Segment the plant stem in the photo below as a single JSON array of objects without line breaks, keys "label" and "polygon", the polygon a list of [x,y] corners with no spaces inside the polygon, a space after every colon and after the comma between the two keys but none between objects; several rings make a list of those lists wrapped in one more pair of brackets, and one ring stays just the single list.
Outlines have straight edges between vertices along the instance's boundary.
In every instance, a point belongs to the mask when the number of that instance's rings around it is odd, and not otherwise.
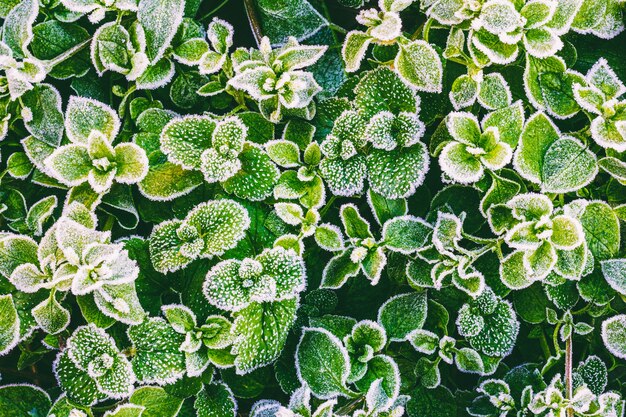
[{"label": "plant stem", "polygon": [[244,0],[244,4],[252,32],[258,47],[260,45],[263,36],[262,33],[261,26],[253,0]]},{"label": "plant stem", "polygon": [[[566,396],[568,402],[571,401],[573,393],[572,360],[573,353],[572,350],[572,335],[570,334],[566,341],[565,358],[565,374]],[[568,403],[567,413],[567,417],[574,417],[574,411]]]},{"label": "plant stem", "polygon": [[319,213],[320,215],[320,219],[322,218],[331,207],[333,203],[336,199],[336,195],[332,195],[326,205],[321,209]]},{"label": "plant stem", "polygon": [[546,360],[550,358],[551,357],[551,353],[545,334],[546,333],[542,330],[541,332],[540,343],[541,348],[543,353]]},{"label": "plant stem", "polygon": [[216,13],[230,1],[228,0],[224,0],[209,12],[197,20],[202,21],[212,16]]}]

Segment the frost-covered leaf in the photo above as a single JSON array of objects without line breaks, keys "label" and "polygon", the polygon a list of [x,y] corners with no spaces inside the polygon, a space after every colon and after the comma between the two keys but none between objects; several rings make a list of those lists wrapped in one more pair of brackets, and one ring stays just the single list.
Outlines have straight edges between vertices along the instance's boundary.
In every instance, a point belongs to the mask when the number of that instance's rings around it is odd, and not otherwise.
[{"label": "frost-covered leaf", "polygon": [[427,330],[421,329],[417,329],[410,333],[407,338],[413,347],[417,351],[428,355],[434,353],[438,346],[439,341],[439,337],[435,334]]},{"label": "frost-covered leaf", "polygon": [[300,165],[300,152],[296,143],[286,140],[277,140],[266,143],[265,147],[271,159],[281,167],[290,168],[296,167]]},{"label": "frost-covered leaf", "polygon": [[135,375],[128,359],[119,352],[114,341],[107,333],[93,325],[89,325],[77,328],[67,342],[68,348],[68,358],[81,370],[87,372],[87,376],[95,381],[95,385],[98,391],[112,398],[124,398],[130,395],[135,381]]},{"label": "frost-covered leaf", "polygon": [[276,360],[283,349],[288,333],[296,318],[296,312],[298,304],[297,297],[281,301],[254,303],[234,314],[235,318],[233,332],[235,339],[232,350],[236,353],[235,366],[238,374],[245,374]]},{"label": "frost-covered leaf", "polygon": [[106,396],[99,392],[94,380],[90,377],[86,371],[79,369],[73,361],[69,357],[67,351],[59,353],[54,364],[54,371],[59,385],[70,400],[76,403],[88,406],[93,404],[98,401],[104,399]]},{"label": "frost-covered leaf", "polygon": [[132,404],[124,404],[117,406],[114,410],[110,410],[105,413],[103,417],[140,417],[145,409],[143,406],[136,405]]},{"label": "frost-covered leaf", "polygon": [[545,155],[549,149],[561,136],[559,131],[550,119],[544,113],[535,113],[526,123],[514,159],[514,165],[519,174],[528,180],[537,183],[541,183],[544,163]]},{"label": "frost-covered leaf", "polygon": [[418,250],[424,247],[433,228],[422,219],[412,216],[401,216],[389,220],[384,224],[382,233],[384,242],[387,248],[402,253],[410,253]]},{"label": "frost-covered leaf", "polygon": [[347,351],[338,338],[326,330],[319,328],[305,328],[296,352],[296,367],[300,381],[307,384],[315,396],[324,399],[332,398],[338,395],[345,395],[350,393],[346,385],[350,370],[350,360]]},{"label": "frost-covered leaf", "polygon": [[139,381],[146,384],[155,383],[161,385],[173,382],[181,378],[186,369],[184,354],[178,349],[184,340],[184,336],[178,333],[163,319],[152,317],[141,324],[129,327],[128,336],[135,349],[136,353],[132,360],[132,367]]},{"label": "frost-covered leaf", "polygon": [[120,121],[115,111],[107,105],[101,102],[83,97],[75,96],[71,96],[65,114],[65,130],[67,135],[71,142],[78,144],[87,144],[89,136],[93,130],[97,130],[105,136],[109,143],[116,137],[120,127]]},{"label": "frost-covered leaf", "polygon": [[456,110],[472,105],[475,101],[478,95],[479,89],[479,84],[469,75],[460,75],[453,83],[449,95],[451,103]]},{"label": "frost-covered leaf", "polygon": [[4,355],[14,348],[19,340],[20,334],[20,320],[15,306],[13,301],[13,297],[9,294],[0,296],[0,317],[2,318],[0,328],[0,355]]},{"label": "frost-covered leaf", "polygon": [[608,383],[608,372],[605,364],[596,354],[588,357],[585,361],[581,362],[576,369],[576,371],[581,377],[587,386],[595,395],[599,395],[603,393]]},{"label": "frost-covered leaf", "polygon": [[474,350],[470,348],[462,348],[455,354],[455,362],[458,369],[462,372],[469,373],[482,374],[484,371],[484,365],[481,357],[479,353]]},{"label": "frost-covered leaf", "polygon": [[415,92],[402,81],[396,73],[383,66],[369,72],[360,81],[355,90],[356,96],[355,103],[358,110],[364,118],[368,119],[382,111],[388,111],[394,114],[398,114],[402,112],[414,113],[418,110],[419,100]]},{"label": "frost-covered leaf", "polygon": [[207,275],[203,289],[206,297],[210,303],[223,310],[236,311],[243,309],[253,302],[278,301],[296,296],[305,287],[304,272],[304,266],[300,257],[293,251],[278,247],[270,250],[266,250],[254,259],[248,257],[242,261],[234,260],[223,261],[211,269]]},{"label": "frost-covered leaf", "polygon": [[205,386],[198,394],[194,404],[194,409],[196,410],[198,417],[235,417],[237,412],[237,403],[231,390],[224,382],[217,382]]},{"label": "frost-covered leaf", "polygon": [[615,290],[621,294],[626,294],[626,260],[622,259],[608,259],[600,262],[603,275],[610,286]]},{"label": "frost-covered leaf", "polygon": [[490,0],[485,3],[481,9],[478,21],[480,26],[489,32],[497,35],[511,32],[521,25],[521,17],[512,2],[501,0]]},{"label": "frost-covered leaf", "polygon": [[16,152],[11,154],[7,160],[7,170],[9,174],[14,178],[19,179],[26,179],[33,169],[33,165],[26,154],[22,152]]},{"label": "frost-covered leaf", "polygon": [[563,193],[577,190],[589,184],[595,177],[598,171],[596,156],[589,149],[585,149],[584,145],[574,138],[564,137],[551,144],[543,155],[542,178],[542,187],[545,192]]},{"label": "frost-covered leaf", "polygon": [[345,62],[347,72],[353,72],[358,70],[370,44],[372,37],[364,32],[356,31],[352,31],[347,34],[342,47],[342,56]]},{"label": "frost-covered leaf", "polygon": [[184,118],[173,120],[165,126],[161,134],[161,150],[167,155],[170,161],[179,165],[186,169],[200,169],[201,157],[204,150],[211,147],[211,137],[216,126],[216,122],[210,118],[205,116],[188,116]]},{"label": "frost-covered leaf", "polygon": [[140,0],[138,7],[137,18],[144,30],[145,34],[146,52],[147,56],[151,63],[158,61],[163,55],[166,49],[170,44],[182,20],[185,4],[183,0]]},{"label": "frost-covered leaf", "polygon": [[480,84],[477,99],[479,103],[488,109],[499,109],[510,105],[512,100],[511,93],[508,84],[502,75],[498,73],[492,73],[484,76],[483,80]]},{"label": "frost-covered leaf", "polygon": [[439,55],[431,45],[422,40],[416,40],[404,45],[400,45],[398,54],[394,62],[394,65],[402,79],[417,90],[434,93],[441,92],[442,87],[443,67]]},{"label": "frost-covered leaf", "polygon": [[[489,356],[507,356],[511,351],[516,341],[519,330],[519,323],[517,320],[515,312],[510,304],[506,301],[497,301],[495,308],[491,313],[483,315],[485,323],[481,331],[476,335],[468,338],[472,346],[476,349]],[[479,297],[477,303],[481,302]],[[488,297],[487,294],[482,297]]]},{"label": "frost-covered leaf", "polygon": [[245,208],[238,203],[230,200],[215,200],[199,205],[189,212],[184,221],[173,220],[161,223],[154,229],[150,239],[150,256],[156,269],[163,272],[175,271],[197,257],[210,257],[221,254],[225,251],[234,247],[243,237],[250,224],[250,219]]},{"label": "frost-covered leaf", "polygon": [[590,251],[596,259],[601,260],[613,258],[617,255],[620,243],[620,224],[615,213],[608,204],[598,201],[591,202],[585,206],[579,218],[585,234],[585,238]]},{"label": "frost-covered leaf", "polygon": [[395,341],[405,340],[410,333],[424,325],[427,314],[427,301],[426,292],[420,293],[411,293],[399,295],[391,298],[380,307],[378,314],[378,321],[385,329],[390,340]]},{"label": "frost-covered leaf", "polygon": [[237,197],[254,201],[262,200],[268,197],[272,193],[274,185],[278,182],[279,174],[279,170],[271,160],[269,156],[258,147],[250,143],[246,143],[239,157],[241,164],[241,168],[238,172],[223,183],[223,187],[227,192],[235,194]]},{"label": "frost-covered leaf", "polygon": [[387,198],[393,199],[404,198],[413,195],[418,187],[422,184],[429,166],[429,162],[428,153],[426,147],[423,143],[419,142],[411,147],[401,148],[397,148],[391,151],[387,151],[375,149],[368,156],[366,161],[370,185],[373,191]]},{"label": "frost-covered leaf", "polygon": [[136,389],[130,397],[130,403],[144,408],[144,410],[140,417],[173,417],[177,416],[182,406],[183,400],[167,392],[164,388],[152,386],[144,386]]},{"label": "frost-covered leaf", "polygon": [[28,384],[10,384],[0,387],[0,407],[7,416],[23,417],[32,416],[46,416],[51,406],[50,396],[42,389],[36,386]]},{"label": "frost-covered leaf", "polygon": [[349,278],[357,275],[359,271],[360,265],[357,263],[352,261],[351,256],[351,250],[346,250],[332,258],[325,266],[322,277],[321,288],[334,288],[332,289],[340,288]]},{"label": "frost-covered leaf", "polygon": [[619,358],[624,359],[626,358],[626,315],[617,315],[605,320],[602,324],[602,338],[606,348],[614,355]]},{"label": "frost-covered leaf", "polygon": [[39,3],[35,0],[22,0],[13,7],[6,17],[3,27],[2,40],[13,52],[13,55],[18,58],[28,57],[31,53],[26,49],[33,37],[33,25],[39,13]]},{"label": "frost-covered leaf", "polygon": [[32,313],[33,317],[41,329],[50,334],[56,334],[64,330],[70,324],[70,312],[59,303],[52,292],[51,296],[32,309]]},{"label": "frost-covered leaf", "polygon": [[24,94],[21,98],[24,107],[29,109],[32,116],[28,122],[25,122],[25,126],[32,135],[50,145],[57,146],[60,142],[64,131],[63,116],[61,109],[61,96],[56,88],[48,84],[40,84]]},{"label": "frost-covered leaf", "polygon": [[340,250],[344,248],[344,241],[343,236],[339,228],[331,224],[322,224],[317,226],[314,234],[316,243],[323,249],[331,251],[336,251]]},{"label": "frost-covered leaf", "polygon": [[0,274],[7,278],[9,278],[15,269],[22,264],[38,264],[37,252],[38,248],[37,244],[32,239],[25,236],[12,235],[4,236],[0,235]]}]

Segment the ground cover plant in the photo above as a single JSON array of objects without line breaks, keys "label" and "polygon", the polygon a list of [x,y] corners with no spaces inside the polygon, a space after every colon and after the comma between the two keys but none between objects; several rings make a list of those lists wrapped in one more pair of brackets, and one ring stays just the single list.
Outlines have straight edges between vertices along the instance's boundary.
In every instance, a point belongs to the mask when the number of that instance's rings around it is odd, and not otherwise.
[{"label": "ground cover plant", "polygon": [[626,113],[625,1],[619,0],[1,0],[0,51],[0,417],[401,417],[624,416],[626,385]]}]

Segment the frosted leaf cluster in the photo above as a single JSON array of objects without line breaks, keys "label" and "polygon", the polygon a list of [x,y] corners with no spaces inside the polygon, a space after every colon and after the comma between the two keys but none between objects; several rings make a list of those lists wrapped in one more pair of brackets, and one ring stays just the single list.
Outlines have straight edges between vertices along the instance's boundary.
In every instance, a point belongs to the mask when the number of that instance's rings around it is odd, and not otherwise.
[{"label": "frosted leaf cluster", "polygon": [[15,417],[451,417],[624,417],[626,410],[624,372],[626,365],[626,67],[624,59],[626,5],[623,0],[247,0],[243,2],[198,0],[4,0],[0,12],[0,414]]}]

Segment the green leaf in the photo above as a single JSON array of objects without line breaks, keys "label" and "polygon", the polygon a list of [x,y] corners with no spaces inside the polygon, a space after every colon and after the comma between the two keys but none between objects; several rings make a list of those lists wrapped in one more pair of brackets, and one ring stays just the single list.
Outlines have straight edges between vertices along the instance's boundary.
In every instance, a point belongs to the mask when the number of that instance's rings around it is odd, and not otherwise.
[{"label": "green leaf", "polygon": [[7,278],[9,278],[15,269],[22,264],[39,264],[37,256],[38,245],[31,238],[24,236],[12,235],[4,236],[0,235],[0,274]]},{"label": "green leaf", "polygon": [[35,0],[23,0],[14,6],[7,15],[4,21],[2,37],[2,41],[13,51],[13,55],[17,58],[24,58],[30,55],[27,48],[33,36],[32,27],[39,13],[39,3]]},{"label": "green leaf", "polygon": [[514,165],[519,174],[526,179],[535,183],[541,183],[545,156],[549,149],[560,137],[560,133],[551,120],[544,114],[539,112],[529,118],[523,130],[519,146],[515,154],[514,161]]},{"label": "green leaf", "polygon": [[136,79],[136,85],[138,90],[153,90],[164,86],[170,82],[175,73],[175,67],[173,62],[167,58],[161,58],[161,59],[146,68],[146,70]]},{"label": "green leaf", "polygon": [[519,330],[519,324],[512,306],[508,301],[498,301],[494,311],[483,316],[485,324],[481,331],[476,336],[468,337],[472,347],[489,356],[506,356],[511,353],[516,341]]},{"label": "green leaf", "polygon": [[230,388],[224,382],[217,382],[205,386],[198,394],[194,403],[194,409],[196,410],[198,417],[235,417],[237,412],[237,403]]},{"label": "green leaf", "polygon": [[5,295],[0,295],[0,355],[4,355],[13,349],[18,343],[20,336],[20,320],[11,294],[7,294]]},{"label": "green leaf", "polygon": [[422,219],[408,215],[396,217],[385,222],[382,233],[384,242],[387,248],[393,251],[408,254],[423,248],[425,246],[432,231],[432,226]]},{"label": "green leaf", "polygon": [[296,366],[299,378],[302,383],[306,383],[316,397],[323,399],[333,398],[338,395],[351,395],[346,385],[350,370],[350,360],[347,352],[338,338],[326,330],[319,328],[305,328],[296,351]]},{"label": "green leaf", "polygon": [[626,259],[608,259],[600,262],[603,275],[610,286],[619,293],[626,296]]},{"label": "green leaf", "polygon": [[608,204],[599,201],[587,204],[579,218],[583,228],[587,245],[589,249],[596,259],[600,260],[609,259],[615,257],[619,251],[620,241],[620,226],[619,221],[615,213]]},{"label": "green leaf", "polygon": [[151,63],[154,63],[162,57],[166,49],[170,44],[182,20],[185,4],[184,0],[140,0],[138,6],[137,19],[143,28],[145,33],[146,53]]},{"label": "green leaf", "polygon": [[600,395],[604,392],[608,382],[608,372],[605,363],[597,355],[591,355],[576,368],[576,372],[580,375],[587,387],[596,395]]},{"label": "green leaf", "polygon": [[237,355],[234,363],[238,374],[245,374],[276,360],[283,349],[288,333],[296,318],[296,312],[298,303],[297,297],[280,301],[257,303],[253,303],[244,309],[234,314],[235,320],[233,330],[235,341],[233,348]]},{"label": "green leaf", "polygon": [[315,232],[315,241],[322,249],[330,251],[338,251],[344,249],[344,241],[343,236],[339,228],[331,224],[323,224],[316,227]]},{"label": "green leaf", "polygon": [[57,146],[60,144],[64,128],[63,115],[61,111],[61,97],[57,89],[51,85],[47,84],[39,84],[31,90],[26,92],[21,98],[24,108],[28,108],[31,114],[29,121],[25,122],[25,126],[32,135],[50,145]]},{"label": "green leaf", "polygon": [[463,372],[467,373],[471,373],[480,374],[484,373],[484,365],[481,356],[474,350],[470,348],[462,348],[458,350],[455,356],[455,362],[458,369]]},{"label": "green leaf", "polygon": [[103,417],[140,417],[144,411],[144,407],[132,404],[124,404],[117,406],[114,410],[110,410],[105,413]]},{"label": "green leaf", "polygon": [[159,151],[156,151],[149,156],[149,168],[147,173],[143,180],[138,183],[138,187],[142,195],[154,201],[170,201],[175,198],[183,196],[191,192],[199,186],[203,181],[202,174],[198,172],[185,170],[179,165],[167,161],[166,156]]},{"label": "green leaf", "polygon": [[358,70],[370,44],[372,37],[364,32],[356,31],[350,31],[346,36],[342,48],[342,57],[345,63],[347,72],[354,72]]},{"label": "green leaf", "polygon": [[56,149],[44,162],[50,174],[64,184],[71,187],[79,185],[87,181],[89,173],[92,169],[92,161],[85,146],[73,144],[69,144]]},{"label": "green leaf", "polygon": [[299,166],[301,164],[300,159],[300,154],[298,146],[296,143],[286,140],[277,140],[266,143],[265,147],[270,158],[278,165],[285,168],[291,168]]},{"label": "green leaf", "polygon": [[256,201],[265,200],[273,191],[274,186],[278,181],[280,173],[277,167],[274,165],[269,156],[258,147],[250,143],[246,143],[239,157],[241,164],[241,169],[233,176],[223,183],[224,190],[235,195],[240,198]]},{"label": "green leaf", "polygon": [[508,106],[487,114],[483,119],[481,123],[482,130],[485,131],[490,127],[497,127],[501,141],[508,144],[513,148],[517,146],[524,124],[524,108],[521,100],[519,100]]},{"label": "green leaf", "polygon": [[519,182],[511,180],[505,177],[500,176],[490,171],[491,184],[481,201],[480,206],[481,212],[486,213],[491,206],[505,203],[518,194],[521,189]]},{"label": "green leaf", "polygon": [[25,153],[21,152],[15,152],[8,157],[7,164],[7,170],[10,176],[17,179],[26,179],[33,169],[33,165],[28,157]]},{"label": "green leaf", "polygon": [[375,70],[367,72],[355,89],[356,96],[355,101],[356,108],[365,119],[369,119],[381,111],[388,111],[396,115],[402,112],[415,113],[418,109],[419,99],[414,91],[409,87],[399,78],[397,74],[386,67],[382,66]]},{"label": "green leaf", "polygon": [[327,25],[326,19],[306,0],[296,0],[285,2],[277,3],[271,0],[261,0],[257,2],[262,32],[264,35],[269,37],[274,44],[283,44],[287,42],[290,35],[298,39],[304,39],[310,37],[321,28]]},{"label": "green leaf", "polygon": [[419,142],[411,147],[403,148],[397,148],[392,151],[387,151],[374,149],[367,158],[368,177],[372,190],[387,198],[395,199],[407,197],[415,193],[417,187],[423,183],[429,164],[428,152],[426,147],[423,143]]},{"label": "green leaf", "polygon": [[121,143],[114,148],[115,154],[115,159],[117,171],[115,177],[116,181],[125,184],[133,184],[142,180],[147,174],[149,163],[145,151],[134,143]]},{"label": "green leaf", "polygon": [[606,348],[615,356],[621,359],[626,359],[626,315],[617,315],[605,320],[602,324],[602,339]]},{"label": "green leaf", "polygon": [[69,357],[67,350],[59,353],[53,367],[58,382],[60,387],[65,393],[68,399],[75,403],[88,406],[93,404],[100,400],[104,399],[106,396],[99,392],[98,388],[94,380],[88,375],[87,371],[79,369],[73,361]]},{"label": "green leaf", "polygon": [[507,83],[503,76],[498,73],[493,73],[485,75],[479,89],[477,99],[479,103],[488,109],[501,109],[511,104],[512,97],[511,96],[511,92]]},{"label": "green leaf", "polygon": [[174,220],[163,222],[155,227],[150,238],[150,255],[156,270],[160,272],[176,271],[197,257],[209,258],[216,255],[220,255],[226,251],[233,248],[243,237],[250,224],[250,219],[245,208],[237,202],[226,200],[216,200],[200,204],[188,213],[185,221]]},{"label": "green leaf", "polygon": [[542,59],[527,55],[526,58],[526,64],[523,76],[524,85],[528,98],[534,106],[540,109],[544,107],[544,97],[543,99],[541,80],[544,73],[564,73],[567,67],[563,59],[557,56],[553,56]]},{"label": "green leaf", "polygon": [[33,385],[25,384],[14,384],[0,387],[0,407],[7,416],[22,417],[46,417],[51,406],[51,401],[49,395],[42,389]]},{"label": "green leaf", "polygon": [[128,336],[135,349],[136,353],[131,362],[138,381],[149,384],[153,383],[162,384],[171,383],[181,378],[186,369],[184,354],[178,349],[184,340],[184,336],[178,333],[161,318],[154,317],[145,321],[141,324],[129,327]]},{"label": "green leaf", "polygon": [[392,407],[398,396],[400,388],[400,374],[398,366],[392,358],[386,355],[377,355],[368,362],[368,368],[366,374],[358,381],[354,384],[362,391],[367,391],[366,400],[371,406],[381,410],[386,410]]},{"label": "green leaf", "polygon": [[305,288],[304,266],[300,257],[292,250],[286,250],[280,246],[270,250],[266,249],[263,253],[253,259],[248,257],[242,261],[232,259],[221,262],[213,267],[207,275],[203,288],[203,292],[210,303],[223,310],[232,311],[238,311],[248,306],[252,302],[262,302],[280,300],[292,298]]},{"label": "green leaf", "polygon": [[345,204],[341,206],[340,213],[341,220],[345,231],[348,237],[354,239],[361,239],[372,238],[373,236],[370,230],[370,223],[362,217],[357,207],[352,204]]},{"label": "green leaf", "polygon": [[434,93],[441,93],[442,87],[443,67],[439,55],[433,47],[425,41],[421,40],[416,40],[404,45],[400,44],[399,52],[394,61],[394,65],[402,79],[417,90]]},{"label": "green leaf", "polygon": [[129,400],[133,404],[144,407],[143,413],[141,413],[141,417],[176,417],[180,411],[183,401],[183,400],[167,393],[162,387],[147,387],[139,387],[134,391]]},{"label": "green leaf", "polygon": [[398,216],[403,216],[407,214],[408,210],[407,200],[403,199],[388,199],[368,189],[367,200],[376,218],[377,222],[382,226],[386,221]]},{"label": "green leaf", "polygon": [[41,329],[50,334],[56,334],[66,329],[70,322],[70,312],[59,303],[53,293],[48,298],[32,309],[32,313],[33,317]]},{"label": "green leaf", "polygon": [[460,75],[452,84],[449,94],[450,100],[455,110],[458,110],[462,108],[467,107],[473,104],[477,98],[479,85],[470,75]]},{"label": "green leaf", "polygon": [[55,64],[50,71],[49,75],[58,79],[66,79],[75,76],[81,77],[88,71],[91,66],[88,48],[77,51],[76,48],[80,48],[81,43],[90,38],[89,32],[77,24],[61,22],[56,20],[49,20],[33,26],[33,40],[29,46],[35,57],[44,60],[54,60]]},{"label": "green leaf", "polygon": [[543,156],[542,177],[542,188],[544,192],[563,193],[574,191],[579,189],[589,184],[595,177],[598,171],[597,161],[594,153],[584,147],[584,145],[574,138],[565,137],[558,140],[551,144]]},{"label": "green leaf", "polygon": [[71,96],[66,110],[65,119],[65,124],[66,134],[72,143],[87,145],[89,136],[93,130],[97,130],[105,136],[109,143],[116,137],[120,128],[120,121],[115,111],[107,105],[98,101],[84,97],[75,96]]},{"label": "green leaf", "polygon": [[427,299],[426,292],[418,293],[414,292],[395,296],[386,301],[380,308],[378,314],[378,321],[385,329],[390,340],[393,341],[400,341],[405,340],[410,333],[417,329],[421,329],[425,322],[427,314]]},{"label": "green leaf", "polygon": [[166,125],[161,134],[161,149],[168,157],[170,161],[181,166],[185,169],[200,169],[201,156],[205,149],[211,148],[211,138],[216,126],[216,122],[210,118],[205,116],[188,116],[181,119],[175,119]]},{"label": "green leaf", "polygon": [[598,161],[598,165],[606,172],[622,184],[626,183],[626,164],[618,159],[613,157],[604,157]]}]

